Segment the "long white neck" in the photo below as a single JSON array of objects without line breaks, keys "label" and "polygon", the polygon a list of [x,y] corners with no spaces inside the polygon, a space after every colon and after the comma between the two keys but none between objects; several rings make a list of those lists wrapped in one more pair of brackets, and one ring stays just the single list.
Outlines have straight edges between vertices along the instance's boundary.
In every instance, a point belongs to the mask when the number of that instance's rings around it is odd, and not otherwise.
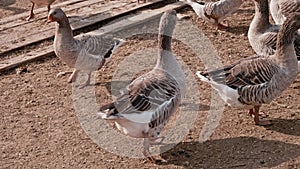
[{"label": "long white neck", "polygon": [[249,30],[253,30],[255,32],[262,32],[267,29],[271,25],[269,21],[268,1],[269,0],[258,0],[258,2],[255,0],[254,0],[255,6],[255,14],[253,19],[250,25]]},{"label": "long white neck", "polygon": [[173,32],[176,24],[176,19],[177,19],[175,15],[169,14],[172,16],[163,16],[160,23],[158,39],[158,54],[157,63],[154,69],[162,69],[175,78],[179,84],[182,96],[184,96],[185,90],[185,77],[172,52],[171,45]]},{"label": "long white neck", "polygon": [[54,43],[63,44],[69,44],[73,42],[74,42],[73,32],[71,28],[70,24],[66,16],[65,17],[65,18],[61,20],[56,23],[56,27],[55,38]]},{"label": "long white neck", "polygon": [[159,28],[158,41],[158,50],[159,48],[158,55],[157,63],[156,67],[161,68],[167,68],[167,66],[173,64],[168,62],[174,60],[176,61],[172,53],[171,45],[173,32],[175,27],[176,21],[176,16],[168,16],[164,17],[163,15],[163,19],[162,17]]}]

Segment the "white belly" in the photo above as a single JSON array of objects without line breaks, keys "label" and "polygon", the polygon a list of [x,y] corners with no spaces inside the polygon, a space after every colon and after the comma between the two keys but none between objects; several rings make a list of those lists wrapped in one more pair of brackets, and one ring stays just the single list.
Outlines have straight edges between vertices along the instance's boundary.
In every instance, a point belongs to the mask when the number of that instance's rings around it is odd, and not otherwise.
[{"label": "white belly", "polygon": [[148,123],[138,123],[132,122],[128,120],[124,120],[116,122],[115,123],[117,128],[126,135],[137,138],[143,138],[147,137],[146,133],[148,133],[149,129]]}]

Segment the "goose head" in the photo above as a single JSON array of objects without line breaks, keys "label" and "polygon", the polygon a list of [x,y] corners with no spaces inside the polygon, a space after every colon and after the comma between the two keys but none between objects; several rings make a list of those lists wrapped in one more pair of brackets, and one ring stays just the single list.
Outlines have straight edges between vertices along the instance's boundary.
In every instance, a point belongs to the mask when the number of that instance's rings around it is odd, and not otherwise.
[{"label": "goose head", "polygon": [[59,22],[65,18],[66,18],[66,16],[62,9],[60,8],[53,8],[55,9],[51,9],[49,12],[48,17],[48,22],[55,22],[53,21]]},{"label": "goose head", "polygon": [[260,11],[264,11],[269,9],[268,4],[268,0],[253,0],[253,2],[257,5],[255,5],[259,10]]},{"label": "goose head", "polygon": [[160,26],[159,30],[161,31],[159,33],[162,37],[162,35],[171,37],[173,33],[177,20],[176,11],[174,10],[168,10],[170,11],[166,11],[161,18]]}]

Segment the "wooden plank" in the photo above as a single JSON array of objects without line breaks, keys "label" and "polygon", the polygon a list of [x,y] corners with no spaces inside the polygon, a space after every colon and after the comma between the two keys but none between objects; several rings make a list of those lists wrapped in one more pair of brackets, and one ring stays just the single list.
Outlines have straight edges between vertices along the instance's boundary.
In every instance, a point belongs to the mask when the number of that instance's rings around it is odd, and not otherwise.
[{"label": "wooden plank", "polygon": [[175,3],[171,4],[170,4],[158,9],[152,10],[147,11],[141,14],[128,18],[125,19],[114,24],[111,24],[107,26],[102,27],[100,30],[97,30],[86,33],[89,34],[111,34],[134,27],[155,19],[161,16],[161,14],[168,10],[175,9],[173,10],[178,10],[186,6],[186,5],[180,2]]},{"label": "wooden plank", "polygon": [[[135,26],[148,22],[148,21],[158,17],[164,12],[168,10],[173,9],[177,10],[182,8],[186,6],[186,5],[179,2],[176,3],[167,5],[162,8],[157,9],[146,12],[129,18],[101,28],[101,34],[112,34],[118,32],[122,30],[128,29]],[[15,58],[0,62],[0,72],[8,70],[29,62],[33,61],[40,58],[49,56],[54,54],[53,47],[52,45],[43,48],[37,49],[39,50],[32,51],[26,54],[21,55]],[[87,34],[92,34],[94,33],[99,34],[99,31],[92,31]]]},{"label": "wooden plank", "polygon": [[[17,49],[21,47],[35,43],[44,40],[48,39],[53,38],[54,34],[54,27],[49,27],[49,25],[42,24],[34,21],[34,25],[24,25],[22,30],[18,27],[14,28],[1,32],[0,37],[3,41],[0,45],[0,56],[7,52]],[[156,0],[148,3],[142,4],[135,7],[131,9],[127,9],[125,4],[116,1],[113,5],[109,5],[103,8],[106,11],[100,10],[93,10],[97,13],[91,15],[84,18],[84,17],[76,20],[76,18],[70,18],[71,25],[75,25],[74,31],[82,28],[108,19],[112,17],[120,16],[138,9],[144,7],[158,3],[162,2],[164,0]],[[6,39],[6,34],[11,34],[10,39]],[[118,8],[121,10],[114,12],[114,8]],[[34,28],[37,27],[37,31],[32,31],[32,28]]]},{"label": "wooden plank", "polygon": [[[30,8],[28,8],[28,12],[24,12],[19,14],[14,15],[3,18],[0,21],[0,29],[1,31],[1,26],[2,26],[7,23],[16,21],[17,20],[21,19],[21,21],[28,22],[23,19],[29,15]],[[72,4],[84,1],[86,0],[67,0],[69,1],[65,1],[57,4],[52,5],[51,8],[56,7],[61,7]],[[34,13],[37,15],[38,14],[47,12],[47,8],[45,7],[39,7],[41,8],[34,9]]]},{"label": "wooden plank", "polygon": [[[31,24],[35,24],[41,20],[47,21],[46,20],[47,14],[46,10],[45,13],[35,14],[36,18],[31,20],[32,21],[27,21],[22,18],[15,18],[15,20],[18,19],[20,20],[18,22],[14,21],[5,24],[1,24],[0,27],[0,31],[4,31],[8,29],[11,29],[17,27],[20,29],[20,27],[25,25],[25,28],[27,24],[29,26],[32,28],[33,25]],[[88,1],[78,2],[74,4],[66,6],[60,6],[68,16],[70,15],[71,11],[77,10],[76,12],[80,9],[97,4],[101,4],[101,6],[107,6],[118,3],[120,2],[118,2],[110,1],[113,3],[108,3],[102,4],[102,1],[96,0],[90,0]],[[81,10],[81,15],[83,16],[86,14],[90,14],[87,12],[92,12],[88,10]],[[101,8],[99,8],[99,10],[97,12],[101,11]]]},{"label": "wooden plank", "polygon": [[[47,24],[44,22],[43,24],[35,22],[34,25],[36,26],[30,25],[24,25],[22,30],[18,27],[10,29],[7,31],[3,31],[1,36],[0,34],[0,39],[4,39],[0,45],[0,54],[12,50],[34,43],[54,37],[55,29],[54,23],[52,24]],[[88,17],[86,18],[80,18],[80,20],[75,18],[70,18],[70,22],[73,28],[73,30],[77,30],[81,28],[83,28],[79,26],[75,27],[72,25],[77,23],[77,25],[83,24],[86,26],[91,25],[85,22],[82,22],[82,20],[89,21]],[[119,4],[117,3],[116,5],[112,5],[105,8],[101,10],[103,14],[104,13],[108,13],[106,12],[109,11],[113,8],[118,8],[124,6],[124,4],[123,3]],[[5,40],[6,36],[9,32],[10,34],[10,39]],[[105,19],[111,16],[107,16],[100,19]],[[34,32],[32,29],[35,28]]]},{"label": "wooden plank", "polygon": [[45,57],[49,56],[54,55],[53,46],[51,45],[49,46],[45,46],[47,47],[40,48],[34,51],[32,51],[28,53],[21,55],[17,57],[13,58],[3,61],[0,62],[0,72],[3,71],[11,69],[19,66],[26,63],[36,60],[36,59]]}]

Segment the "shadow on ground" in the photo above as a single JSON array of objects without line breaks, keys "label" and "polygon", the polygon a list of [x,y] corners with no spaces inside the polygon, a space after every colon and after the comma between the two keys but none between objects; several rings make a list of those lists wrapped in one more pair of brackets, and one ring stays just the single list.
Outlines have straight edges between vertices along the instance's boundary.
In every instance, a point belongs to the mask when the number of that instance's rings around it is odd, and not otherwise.
[{"label": "shadow on ground", "polygon": [[208,141],[204,143],[194,142],[184,142],[177,145],[171,150],[160,155],[167,162],[162,162],[161,166],[171,164],[188,168],[204,168],[208,169],[225,168],[242,168],[249,169],[247,168],[274,167],[280,165],[280,164],[300,156],[300,145],[284,143],[279,141],[263,140],[252,137],[240,137],[236,138],[230,138],[218,140],[214,140]]},{"label": "shadow on ground", "polygon": [[18,14],[26,11],[27,10],[15,7],[9,6],[15,4],[16,2],[16,0],[1,0],[0,3],[0,8],[3,9],[11,11],[14,11],[14,14]]},{"label": "shadow on ground", "polygon": [[294,119],[273,119],[271,120],[272,124],[271,126],[266,126],[266,129],[272,130],[278,132],[290,135],[300,136],[300,120]]}]

